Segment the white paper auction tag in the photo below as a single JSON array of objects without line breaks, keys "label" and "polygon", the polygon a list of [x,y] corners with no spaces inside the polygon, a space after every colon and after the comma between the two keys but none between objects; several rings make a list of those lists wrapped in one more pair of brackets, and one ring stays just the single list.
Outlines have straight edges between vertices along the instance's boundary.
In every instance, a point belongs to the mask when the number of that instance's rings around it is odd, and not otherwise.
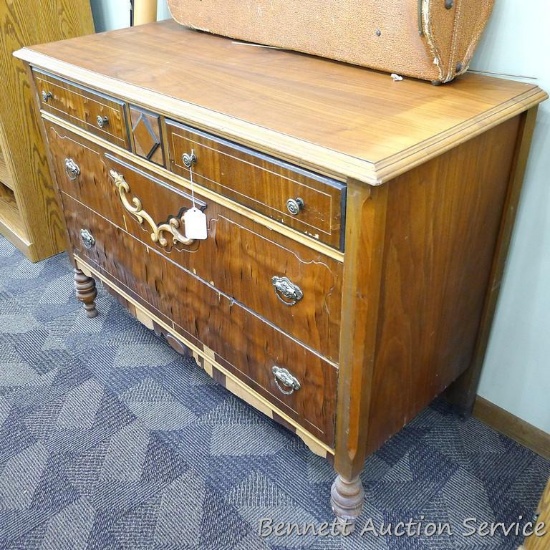
[{"label": "white paper auction tag", "polygon": [[207,219],[205,214],[197,208],[193,206],[193,207],[186,211],[183,216],[185,224],[185,236],[189,239],[197,239],[201,240],[207,239]]}]

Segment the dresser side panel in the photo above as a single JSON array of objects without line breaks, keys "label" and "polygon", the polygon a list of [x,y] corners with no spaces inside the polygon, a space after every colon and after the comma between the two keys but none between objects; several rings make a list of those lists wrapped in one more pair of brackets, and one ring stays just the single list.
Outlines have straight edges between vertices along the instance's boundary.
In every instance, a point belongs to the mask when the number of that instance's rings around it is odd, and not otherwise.
[{"label": "dresser side panel", "polygon": [[373,378],[374,393],[372,397],[367,447],[369,452],[375,450],[390,436],[399,430],[465,370],[471,363],[481,320],[509,184],[521,118],[517,117],[390,182],[376,357]]}]

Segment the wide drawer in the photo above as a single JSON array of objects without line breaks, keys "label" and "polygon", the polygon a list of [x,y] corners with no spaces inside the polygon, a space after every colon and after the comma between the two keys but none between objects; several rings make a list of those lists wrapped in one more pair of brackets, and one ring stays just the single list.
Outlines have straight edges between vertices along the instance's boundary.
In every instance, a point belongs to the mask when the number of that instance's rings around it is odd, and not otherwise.
[{"label": "wide drawer", "polygon": [[39,97],[41,109],[67,121],[122,148],[129,149],[128,131],[124,103],[120,101],[91,90],[84,88],[47,74],[34,70],[33,74]]},{"label": "wide drawer", "polygon": [[[47,123],[47,132],[58,183],[61,190],[117,225],[180,266],[267,319],[286,332],[330,359],[338,361],[341,297],[342,264],[319,252],[262,226],[220,204],[195,194],[195,205],[205,209],[208,223],[207,239],[186,244],[179,242],[175,236],[184,232],[181,215],[192,206],[192,197],[184,190],[159,177],[120,158],[52,123]],[[173,220],[181,226],[174,229]]]},{"label": "wide drawer", "polygon": [[[166,120],[170,170],[190,179],[190,166],[196,183],[221,194],[331,246],[342,250],[345,204],[345,184],[300,168],[221,138],[175,122]],[[189,165],[190,158],[195,162]]]},{"label": "wide drawer", "polygon": [[[148,248],[135,238],[64,194],[64,207],[70,239],[76,254],[105,275],[125,292],[145,305],[156,315],[190,341],[202,343],[213,351],[231,371],[315,436],[329,445],[333,446],[337,369],[317,354],[313,353],[227,296],[183,270],[160,253]],[[291,383],[276,380],[273,367],[287,370]]]}]

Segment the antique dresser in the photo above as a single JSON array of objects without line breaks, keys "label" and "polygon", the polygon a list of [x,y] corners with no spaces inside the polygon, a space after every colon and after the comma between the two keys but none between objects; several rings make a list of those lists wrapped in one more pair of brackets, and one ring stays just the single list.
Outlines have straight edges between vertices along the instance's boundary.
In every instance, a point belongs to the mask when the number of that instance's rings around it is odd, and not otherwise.
[{"label": "antique dresser", "polygon": [[537,86],[469,74],[441,87],[409,79],[394,81],[389,75],[318,58],[240,43],[187,29],[168,21],[19,50],[31,72],[74,262],[76,293],[90,317],[95,316],[95,280],[102,281],[141,322],[163,335],[178,351],[193,354],[200,366],[237,396],[297,433],[313,451],[333,461],[337,476],[331,493],[336,516],[351,521],[360,513],[364,494],[359,476],[365,459],[443,391],[467,413],[472,404],[495,304],[539,102],[547,97]]}]

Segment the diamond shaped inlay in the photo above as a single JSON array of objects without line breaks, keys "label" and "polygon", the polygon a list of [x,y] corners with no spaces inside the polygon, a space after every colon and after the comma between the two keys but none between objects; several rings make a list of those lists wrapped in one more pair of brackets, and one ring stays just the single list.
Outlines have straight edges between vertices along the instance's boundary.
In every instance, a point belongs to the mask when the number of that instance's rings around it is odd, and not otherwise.
[{"label": "diamond shaped inlay", "polygon": [[161,142],[160,137],[159,116],[149,114],[132,107],[131,109],[133,129],[132,130],[136,154],[149,160],[162,164],[162,151],[159,147]]}]

